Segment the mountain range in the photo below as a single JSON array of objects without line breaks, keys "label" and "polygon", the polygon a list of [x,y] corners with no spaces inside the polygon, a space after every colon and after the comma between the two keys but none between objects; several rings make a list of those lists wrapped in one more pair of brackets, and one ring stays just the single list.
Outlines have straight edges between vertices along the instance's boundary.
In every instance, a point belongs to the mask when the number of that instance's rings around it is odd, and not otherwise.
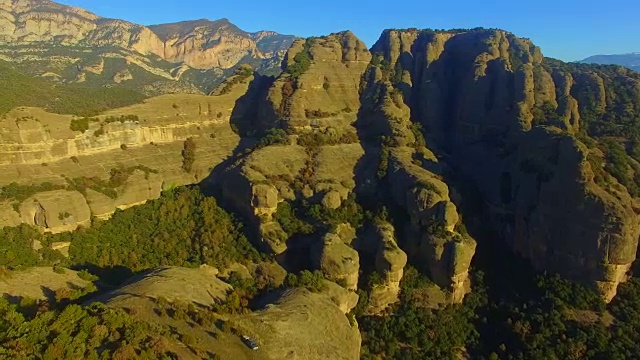
[{"label": "mountain range", "polygon": [[83,9],[62,5],[46,0],[1,0],[0,5],[0,59],[11,62],[26,73],[64,83],[84,83],[102,86],[117,84],[148,94],[175,92],[207,93],[241,64],[250,64],[263,73],[278,72],[284,54],[295,38],[269,31],[246,33],[225,19],[211,21],[205,19],[168,24],[162,24],[147,27],[122,20],[103,18]]},{"label": "mountain range", "polygon": [[581,63],[606,64],[610,64],[624,66],[631,69],[636,71],[640,71],[640,52],[635,52],[633,53],[624,54],[608,55],[599,55],[591,56],[585,59],[580,61]]}]

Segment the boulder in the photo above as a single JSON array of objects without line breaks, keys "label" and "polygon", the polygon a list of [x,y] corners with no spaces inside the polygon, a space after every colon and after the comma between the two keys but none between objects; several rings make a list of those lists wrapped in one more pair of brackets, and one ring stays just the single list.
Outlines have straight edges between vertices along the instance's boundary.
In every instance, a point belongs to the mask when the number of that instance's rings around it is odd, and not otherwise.
[{"label": "boulder", "polygon": [[326,292],[334,303],[337,305],[344,314],[348,314],[352,309],[356,307],[358,303],[359,297],[355,292],[347,289],[333,282],[329,281],[325,281],[326,289],[322,292]]},{"label": "boulder", "polygon": [[359,257],[358,252],[345,243],[345,242],[338,234],[329,232],[322,239],[322,241],[314,245],[311,252],[311,256],[314,263],[315,268],[320,269],[330,281],[343,282],[346,288],[352,290],[357,290],[359,274]]},{"label": "boulder", "polygon": [[83,195],[76,191],[57,190],[47,192],[39,193],[29,198],[20,204],[20,215],[24,223],[42,228],[46,231],[56,233],[75,230],[78,226],[82,225],[86,226],[90,224],[91,218],[91,211]]},{"label": "boulder", "polygon": [[323,196],[322,200],[322,204],[325,208],[330,209],[336,209],[340,207],[342,203],[342,199],[340,194],[336,191],[329,191]]}]

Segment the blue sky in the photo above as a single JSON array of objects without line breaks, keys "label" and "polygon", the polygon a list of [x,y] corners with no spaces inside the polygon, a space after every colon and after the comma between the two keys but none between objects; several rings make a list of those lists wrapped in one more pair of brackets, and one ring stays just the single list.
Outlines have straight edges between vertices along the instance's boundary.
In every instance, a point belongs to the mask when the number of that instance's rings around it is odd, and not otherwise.
[{"label": "blue sky", "polygon": [[216,19],[225,17],[245,31],[269,30],[300,36],[314,36],[350,29],[369,46],[373,45],[384,28],[472,28],[477,26],[503,28],[519,36],[529,38],[542,48],[544,55],[568,61],[578,60],[591,55],[636,52],[640,52],[640,0],[541,0],[533,1],[511,0],[441,0],[434,2],[426,0],[381,1],[375,0],[365,0],[272,1],[152,0],[59,0],[60,3],[82,7],[105,17],[118,18],[145,25],[201,18]]}]

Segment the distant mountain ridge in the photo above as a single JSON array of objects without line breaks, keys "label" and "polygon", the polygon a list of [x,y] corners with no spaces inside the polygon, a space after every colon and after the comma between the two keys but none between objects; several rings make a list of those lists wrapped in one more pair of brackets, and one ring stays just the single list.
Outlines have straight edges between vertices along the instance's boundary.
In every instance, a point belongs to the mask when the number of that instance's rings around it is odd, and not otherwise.
[{"label": "distant mountain ridge", "polygon": [[599,55],[592,56],[578,62],[583,63],[608,64],[625,66],[626,67],[636,71],[640,71],[640,52],[634,52],[626,54]]},{"label": "distant mountain ridge", "polygon": [[[243,31],[227,19],[211,20],[204,19],[149,26],[145,26],[118,19],[104,18],[81,8],[63,5],[47,0],[0,0],[0,59],[19,64],[20,69],[32,75],[44,75],[65,82],[87,82],[102,86],[122,83],[151,94],[166,92],[207,92],[241,64],[250,64],[255,68],[264,72],[278,71],[285,54],[296,37],[269,31],[251,33]],[[90,72],[73,70],[87,67],[101,70]]]}]

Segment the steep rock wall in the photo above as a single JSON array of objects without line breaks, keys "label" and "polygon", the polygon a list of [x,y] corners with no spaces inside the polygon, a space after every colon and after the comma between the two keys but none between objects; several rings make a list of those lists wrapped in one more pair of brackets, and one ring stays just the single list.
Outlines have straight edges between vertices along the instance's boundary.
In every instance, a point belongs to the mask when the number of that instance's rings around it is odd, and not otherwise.
[{"label": "steep rock wall", "polygon": [[[424,126],[429,143],[450,156],[448,163],[457,171],[476,183],[506,242],[529,259],[539,269],[552,270],[592,285],[608,300],[614,296],[615,288],[634,259],[638,241],[638,224],[637,207],[625,189],[615,185],[600,186],[584,174],[589,167],[585,160],[592,152],[571,135],[586,130],[580,126],[583,118],[593,119],[616,111],[616,90],[607,87],[608,75],[577,70],[543,58],[539,49],[529,41],[500,30],[475,30],[466,32],[436,33],[432,31],[391,31],[385,32],[371,52],[383,63],[375,68],[396,90],[402,92],[404,101],[411,109],[411,118]],[[618,73],[619,81],[637,82]],[[542,154],[547,154],[550,159],[542,159]]]}]

